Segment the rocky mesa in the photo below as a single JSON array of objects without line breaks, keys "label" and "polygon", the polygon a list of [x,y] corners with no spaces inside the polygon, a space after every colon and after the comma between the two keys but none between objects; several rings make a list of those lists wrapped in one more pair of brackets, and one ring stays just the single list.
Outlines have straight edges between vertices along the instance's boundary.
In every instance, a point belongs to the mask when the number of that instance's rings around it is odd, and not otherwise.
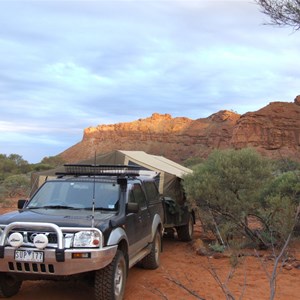
[{"label": "rocky mesa", "polygon": [[287,157],[294,160],[300,161],[300,95],[292,102],[273,102],[259,110],[241,115],[226,110],[220,111],[208,117],[194,120],[184,117],[172,118],[172,115],[155,113],[150,117],[130,122],[86,128],[81,141],[59,155],[67,162],[74,162],[93,157],[95,153],[100,154],[116,150],[140,150],[151,154],[164,156],[177,162],[181,162],[191,157],[207,157],[215,149],[225,149],[230,148],[239,149],[251,146],[264,155],[274,158]]}]

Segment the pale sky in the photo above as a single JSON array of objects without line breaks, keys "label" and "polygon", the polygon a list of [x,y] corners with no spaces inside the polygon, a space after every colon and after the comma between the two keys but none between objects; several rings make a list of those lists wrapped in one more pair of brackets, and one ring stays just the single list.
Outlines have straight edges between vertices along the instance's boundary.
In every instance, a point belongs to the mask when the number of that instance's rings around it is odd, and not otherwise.
[{"label": "pale sky", "polygon": [[57,1],[36,0],[28,1],[0,0],[0,154],[17,153],[30,163],[38,163],[43,157],[57,155],[81,140],[84,128],[98,125],[132,121],[148,117],[153,113],[168,113],[175,117],[204,118],[220,110],[232,110],[241,114],[259,109],[274,101],[292,102],[300,92],[299,80],[300,76],[300,32],[293,32],[291,28],[282,28],[264,25],[268,20],[254,1],[242,0],[223,1],[185,0],[107,0]]}]

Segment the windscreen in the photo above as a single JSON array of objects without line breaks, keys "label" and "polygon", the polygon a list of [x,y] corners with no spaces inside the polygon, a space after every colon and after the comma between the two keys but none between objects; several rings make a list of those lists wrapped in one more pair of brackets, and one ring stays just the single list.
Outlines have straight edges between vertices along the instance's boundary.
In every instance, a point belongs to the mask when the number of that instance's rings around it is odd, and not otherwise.
[{"label": "windscreen", "polygon": [[73,181],[47,181],[40,189],[31,200],[27,206],[27,208],[63,208],[92,209],[93,198],[95,201],[95,209],[116,210],[119,197],[119,185],[115,183],[109,182]]}]

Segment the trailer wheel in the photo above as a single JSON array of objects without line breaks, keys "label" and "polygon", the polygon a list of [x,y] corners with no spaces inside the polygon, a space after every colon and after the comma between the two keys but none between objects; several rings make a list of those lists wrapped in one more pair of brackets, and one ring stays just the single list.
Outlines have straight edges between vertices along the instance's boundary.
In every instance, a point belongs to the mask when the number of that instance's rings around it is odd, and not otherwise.
[{"label": "trailer wheel", "polygon": [[162,244],[161,235],[159,231],[160,230],[157,230],[154,237],[151,248],[151,252],[144,258],[143,258],[141,262],[141,266],[146,269],[155,269],[159,267],[160,263],[160,255],[162,247]]},{"label": "trailer wheel", "polygon": [[192,215],[192,214],[189,213],[188,221],[187,224],[180,226],[176,227],[177,235],[178,235],[178,239],[182,241],[191,241],[193,237],[194,227],[194,219]]},{"label": "trailer wheel", "polygon": [[95,271],[95,278],[94,289],[95,299],[100,300],[119,300],[123,299],[124,294],[127,275],[127,270],[126,261],[123,252],[118,249],[113,261],[109,265],[102,269]]},{"label": "trailer wheel", "polygon": [[0,297],[5,298],[10,297],[16,295],[19,291],[21,287],[22,283],[22,281],[18,280],[13,276],[9,274],[5,273],[0,273]]}]

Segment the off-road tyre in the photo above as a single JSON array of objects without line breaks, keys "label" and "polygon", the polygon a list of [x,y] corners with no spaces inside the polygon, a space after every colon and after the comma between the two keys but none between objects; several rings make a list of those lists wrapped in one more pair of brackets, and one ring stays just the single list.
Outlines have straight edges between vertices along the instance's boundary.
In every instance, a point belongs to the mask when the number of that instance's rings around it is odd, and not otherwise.
[{"label": "off-road tyre", "polygon": [[156,269],[159,267],[160,263],[160,257],[162,246],[162,240],[160,232],[157,230],[154,236],[151,247],[151,251],[141,262],[141,266],[146,269]]},{"label": "off-road tyre", "polygon": [[98,300],[119,300],[123,299],[125,289],[127,274],[127,266],[125,258],[123,252],[118,249],[113,261],[109,265],[102,269],[95,271],[94,291],[95,299]]},{"label": "off-road tyre", "polygon": [[9,274],[5,273],[0,273],[0,296],[1,298],[5,298],[10,297],[16,295],[19,291],[21,287],[22,283],[22,281],[17,280],[15,277]]},{"label": "off-road tyre", "polygon": [[192,215],[193,214],[189,214],[188,221],[186,225],[176,227],[177,235],[179,240],[184,241],[191,241],[193,237],[194,227],[194,219]]}]

